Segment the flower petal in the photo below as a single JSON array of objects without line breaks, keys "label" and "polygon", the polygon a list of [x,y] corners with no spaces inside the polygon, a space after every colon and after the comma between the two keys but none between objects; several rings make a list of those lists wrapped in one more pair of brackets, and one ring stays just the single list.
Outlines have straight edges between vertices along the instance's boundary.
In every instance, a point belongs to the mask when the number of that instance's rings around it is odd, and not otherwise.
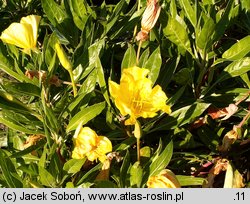
[{"label": "flower petal", "polygon": [[128,75],[132,76],[132,77],[135,81],[146,78],[147,74],[148,76],[149,70],[147,69],[138,67],[134,66],[135,67],[128,68],[123,70],[122,77],[121,76],[121,81],[123,81],[123,77],[126,77]]},{"label": "flower petal", "polygon": [[110,80],[109,81],[109,91],[112,97],[113,96],[115,98],[119,95],[120,87],[121,86],[116,83]]},{"label": "flower petal", "polygon": [[38,28],[41,17],[36,15],[28,15],[30,16],[23,17],[20,22],[22,24],[27,23],[25,24],[30,24],[32,27],[34,43],[34,47],[36,46],[37,36],[38,38],[37,34],[38,32]]},{"label": "flower petal", "polygon": [[33,31],[31,25],[28,24],[12,23],[7,29],[2,32],[1,38],[4,42],[18,46],[18,47],[26,49],[29,48],[29,49],[34,47],[33,44],[33,36],[31,35]]}]

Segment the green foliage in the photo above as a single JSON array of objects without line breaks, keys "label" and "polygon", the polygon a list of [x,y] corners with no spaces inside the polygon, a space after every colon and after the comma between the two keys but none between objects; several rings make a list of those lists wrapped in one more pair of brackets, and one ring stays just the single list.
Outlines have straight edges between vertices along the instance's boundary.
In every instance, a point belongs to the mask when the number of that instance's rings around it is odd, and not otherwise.
[{"label": "green foliage", "polygon": [[[18,47],[0,41],[0,186],[17,188],[30,187],[146,187],[149,177],[156,176],[165,168],[171,169],[176,175],[182,187],[200,187],[206,183],[210,174],[201,174],[210,170],[202,165],[211,162],[215,165],[218,158],[229,160],[226,175],[221,175],[223,182],[215,181],[210,187],[235,187],[235,183],[240,183],[241,175],[247,187],[249,170],[249,103],[250,39],[250,5],[248,0],[234,1],[161,0],[161,16],[149,34],[149,38],[140,44],[134,37],[141,29],[140,21],[146,6],[146,1],[142,1],[141,7],[137,9],[137,2],[129,0],[113,1],[109,4],[101,0],[98,5],[86,0],[59,1],[49,0],[24,0],[20,1],[4,1],[0,2],[1,34],[12,22],[19,22],[22,16],[33,14],[40,15],[42,19],[39,26],[37,51],[32,51],[31,55],[24,54]],[[121,116],[109,92],[109,80],[119,83],[122,70],[133,66],[143,67],[150,71],[148,77],[154,85],[160,85],[168,97],[167,104],[171,107],[172,113],[168,115],[162,112],[152,118],[138,118],[142,129],[141,146],[141,161],[137,160],[136,140],[133,136],[134,126],[124,126],[125,118]],[[113,149],[109,156],[110,160],[109,174],[102,180],[96,179],[104,172],[103,165],[98,160],[91,162],[86,158],[73,160],[72,153],[74,146],[72,139],[79,124],[92,128],[98,135],[107,137],[111,140]],[[54,48],[56,42],[61,43],[73,67],[73,75],[77,88],[77,96],[72,95],[72,82],[68,73],[60,64]],[[236,127],[240,129],[235,140],[226,151],[222,151],[226,138],[226,134]],[[239,109],[224,121],[225,109],[234,103]],[[231,111],[227,109],[226,116]]]}]

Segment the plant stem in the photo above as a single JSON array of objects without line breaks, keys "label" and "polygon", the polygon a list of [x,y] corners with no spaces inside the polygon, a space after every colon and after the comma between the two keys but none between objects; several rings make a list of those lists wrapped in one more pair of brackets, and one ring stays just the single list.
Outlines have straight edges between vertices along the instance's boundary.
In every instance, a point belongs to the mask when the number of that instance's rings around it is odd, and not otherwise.
[{"label": "plant stem", "polygon": [[137,160],[140,164],[140,138],[136,138],[137,140]]},{"label": "plant stem", "polygon": [[137,51],[136,64],[137,66],[139,64],[139,60],[141,47],[142,46],[142,42],[140,39]]},{"label": "plant stem", "polygon": [[75,98],[77,94],[77,90],[76,85],[74,79],[72,70],[68,70],[69,72],[72,84],[73,92]]}]

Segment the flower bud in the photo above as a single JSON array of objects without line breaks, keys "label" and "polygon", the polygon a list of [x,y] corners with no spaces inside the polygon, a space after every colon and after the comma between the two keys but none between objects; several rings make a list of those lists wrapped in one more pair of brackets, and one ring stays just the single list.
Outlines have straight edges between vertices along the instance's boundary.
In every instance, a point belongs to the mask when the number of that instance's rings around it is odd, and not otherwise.
[{"label": "flower bud", "polygon": [[147,184],[148,188],[179,188],[181,187],[179,182],[175,175],[171,170],[165,169],[161,171],[160,174],[156,175],[157,176],[152,176],[148,179]]},{"label": "flower bud", "polygon": [[72,70],[72,66],[66,54],[63,49],[59,43],[56,43],[55,45],[55,49],[58,57],[61,64],[65,69],[69,71],[70,70]]}]

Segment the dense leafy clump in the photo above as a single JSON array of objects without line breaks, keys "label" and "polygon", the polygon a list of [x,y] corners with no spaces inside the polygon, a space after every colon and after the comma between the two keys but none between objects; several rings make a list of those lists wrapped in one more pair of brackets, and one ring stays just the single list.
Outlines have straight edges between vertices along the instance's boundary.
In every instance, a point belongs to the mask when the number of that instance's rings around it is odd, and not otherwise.
[{"label": "dense leafy clump", "polygon": [[7,1],[1,0],[0,5],[0,143],[0,187],[205,187],[249,187],[250,167],[249,101],[250,87],[250,0],[217,0],[146,0],[95,1],[91,0],[13,0]]}]

